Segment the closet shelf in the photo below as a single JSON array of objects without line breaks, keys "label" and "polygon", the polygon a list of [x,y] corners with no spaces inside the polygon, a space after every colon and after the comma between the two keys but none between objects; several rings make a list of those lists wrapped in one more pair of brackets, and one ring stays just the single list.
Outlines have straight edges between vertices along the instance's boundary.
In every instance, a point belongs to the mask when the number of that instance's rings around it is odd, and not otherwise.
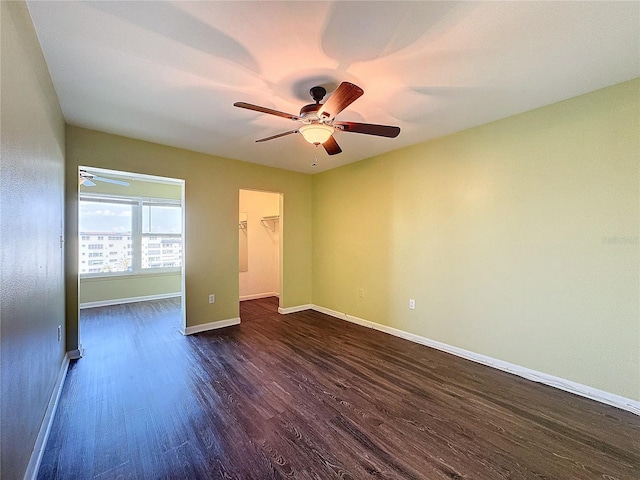
[{"label": "closet shelf", "polygon": [[271,216],[265,216],[260,220],[263,226],[269,228],[273,231],[275,231],[275,222],[279,221],[279,215],[275,215]]}]

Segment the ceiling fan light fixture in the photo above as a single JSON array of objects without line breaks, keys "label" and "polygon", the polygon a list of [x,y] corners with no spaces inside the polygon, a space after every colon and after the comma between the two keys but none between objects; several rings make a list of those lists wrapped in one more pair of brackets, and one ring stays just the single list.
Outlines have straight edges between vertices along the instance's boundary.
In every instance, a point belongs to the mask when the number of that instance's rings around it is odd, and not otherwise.
[{"label": "ceiling fan light fixture", "polygon": [[325,103],[319,103],[326,93],[326,88],[319,86],[313,87],[310,91],[312,98],[316,103],[302,106],[299,116],[243,102],[235,102],[234,106],[245,109],[290,119],[302,124],[299,128],[256,140],[256,142],[264,142],[293,134],[300,133],[307,142],[317,146],[321,144],[328,155],[335,155],[343,152],[332,133],[338,131],[392,138],[397,137],[400,132],[400,128],[396,126],[383,125],[353,122],[334,122],[337,115],[365,93],[360,87],[348,82],[342,82]]},{"label": "ceiling fan light fixture", "polygon": [[310,124],[302,125],[298,130],[306,141],[312,144],[317,145],[325,143],[331,136],[335,130],[334,127],[320,123],[312,123]]}]

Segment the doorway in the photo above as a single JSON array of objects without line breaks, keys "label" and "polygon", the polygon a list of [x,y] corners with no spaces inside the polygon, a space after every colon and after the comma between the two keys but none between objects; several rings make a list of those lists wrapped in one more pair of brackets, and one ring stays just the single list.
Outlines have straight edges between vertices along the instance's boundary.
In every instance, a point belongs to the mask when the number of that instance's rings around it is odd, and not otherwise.
[{"label": "doorway", "polygon": [[282,193],[240,189],[239,194],[239,301],[271,297],[281,297],[282,277],[282,215],[283,197]]},{"label": "doorway", "polygon": [[[79,167],[78,244],[79,302],[80,309],[170,298],[184,298],[185,277],[183,256],[184,234],[184,180],[89,167]],[[182,300],[182,326],[186,325],[186,308]]]}]

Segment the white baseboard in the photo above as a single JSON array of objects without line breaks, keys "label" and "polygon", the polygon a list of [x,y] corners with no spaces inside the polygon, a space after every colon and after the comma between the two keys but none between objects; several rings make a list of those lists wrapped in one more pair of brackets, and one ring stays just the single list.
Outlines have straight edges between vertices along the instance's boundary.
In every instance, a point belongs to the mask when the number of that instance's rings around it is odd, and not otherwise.
[{"label": "white baseboard", "polygon": [[43,420],[41,424],[27,468],[24,476],[24,480],[36,480],[46,445],[51,429],[59,401],[69,365],[69,356],[65,355],[61,366],[55,381],[54,388],[48,403]]},{"label": "white baseboard", "polygon": [[311,309],[314,309],[315,306],[311,304],[307,304],[305,305],[301,305],[292,307],[288,307],[284,308],[280,307],[278,309],[278,313],[283,314],[289,314]]},{"label": "white baseboard", "polygon": [[202,332],[207,331],[218,329],[226,327],[240,324],[241,322],[240,317],[229,319],[211,322],[203,324],[187,327],[181,331],[183,335],[189,335]]},{"label": "white baseboard", "polygon": [[[454,355],[463,358],[537,382],[584,397],[640,415],[640,402],[592,387],[514,364],[470,351],[387,326],[316,305],[311,305],[313,310],[344,320],[420,344],[440,350]],[[293,311],[299,311],[305,308],[301,308]]]},{"label": "white baseboard", "polygon": [[156,300],[170,298],[179,297],[183,294],[180,292],[174,292],[172,293],[158,294],[142,296],[106,300],[102,301],[86,302],[78,304],[80,309],[99,307],[131,303],[153,300]]},{"label": "white baseboard", "polygon": [[247,295],[240,296],[238,300],[242,301],[260,299],[264,298],[275,297],[279,297],[279,293],[275,292],[268,292],[264,293]]}]

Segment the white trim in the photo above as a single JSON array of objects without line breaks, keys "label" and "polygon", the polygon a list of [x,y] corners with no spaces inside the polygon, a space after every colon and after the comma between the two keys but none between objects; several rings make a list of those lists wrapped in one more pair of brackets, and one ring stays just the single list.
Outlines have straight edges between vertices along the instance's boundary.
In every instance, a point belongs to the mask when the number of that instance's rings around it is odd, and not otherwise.
[{"label": "white trim", "polygon": [[51,429],[62,391],[69,364],[69,356],[65,354],[60,369],[56,378],[53,390],[47,406],[43,420],[41,424],[27,468],[24,476],[24,480],[36,480],[46,445]]},{"label": "white trim", "polygon": [[202,332],[226,327],[240,324],[242,320],[238,317],[234,318],[223,320],[187,327],[181,332],[184,335],[189,335]]},{"label": "white trim", "polygon": [[247,295],[244,295],[239,297],[239,301],[242,301],[259,299],[271,297],[279,297],[279,293],[275,292],[268,292],[264,293]]},{"label": "white trim", "polygon": [[[468,360],[519,376],[532,381],[537,382],[612,406],[640,415],[640,401],[634,400],[569,380],[480,354],[391,327],[316,305],[311,305],[313,310],[366,327],[374,329],[388,334],[443,351]],[[303,308],[294,311],[305,310]]]},{"label": "white trim", "polygon": [[179,297],[183,294],[179,292],[170,293],[158,294],[125,298],[81,303],[79,305],[80,310],[81,309],[99,307],[146,301],[163,299],[170,298]]},{"label": "white trim", "polygon": [[306,305],[301,305],[292,307],[288,307],[284,308],[280,307],[278,309],[278,313],[283,314],[289,314],[311,309],[315,309],[315,306],[311,304],[304,304]]},{"label": "white trim", "polygon": [[71,360],[77,360],[83,357],[84,355],[84,349],[81,344],[77,348],[79,349],[72,350],[67,352],[67,357]]}]

